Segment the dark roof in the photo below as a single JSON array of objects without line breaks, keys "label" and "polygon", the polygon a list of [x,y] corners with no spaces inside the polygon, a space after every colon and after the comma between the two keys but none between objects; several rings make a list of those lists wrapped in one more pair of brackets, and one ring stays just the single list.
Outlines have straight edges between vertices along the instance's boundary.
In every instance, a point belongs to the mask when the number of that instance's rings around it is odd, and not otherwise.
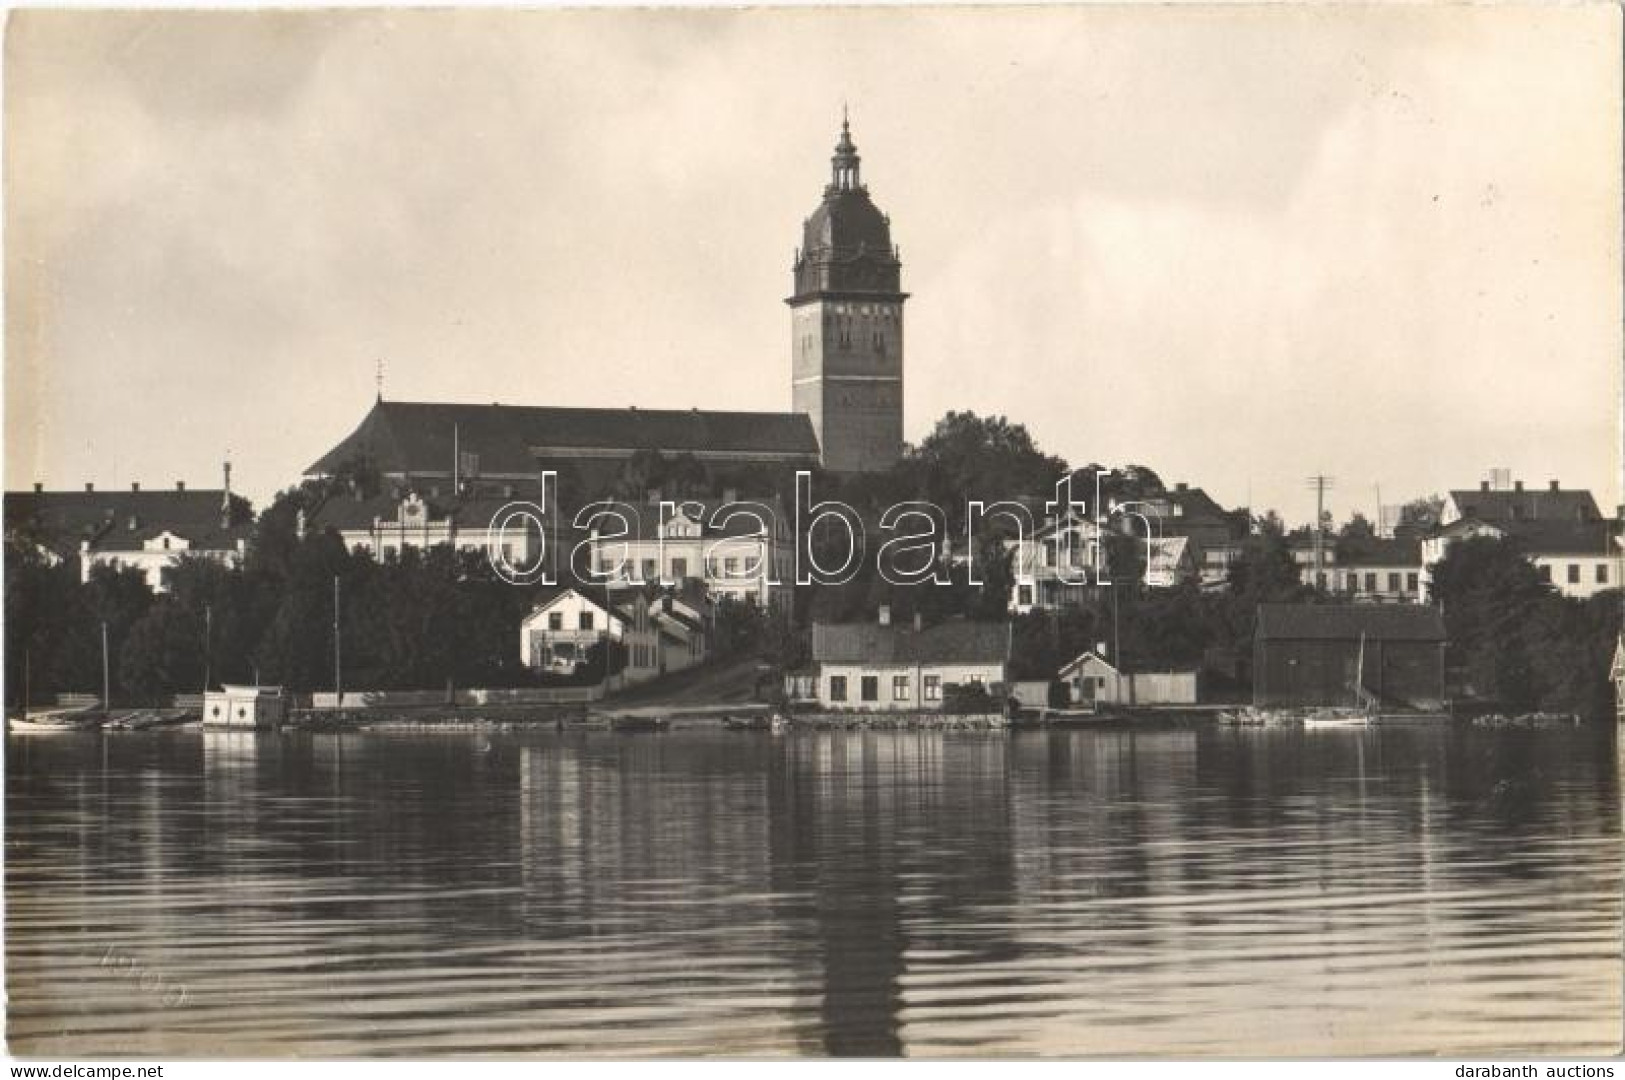
[{"label": "dark roof", "polygon": [[225,492],[221,489],[170,490],[157,489],[140,491],[37,491],[5,492],[3,509],[6,531],[29,533],[60,554],[76,554],[82,540],[91,540],[93,547],[120,550],[137,550],[143,541],[166,531],[185,538],[196,547],[217,550],[236,546],[237,538],[248,535],[244,504],[233,496],[238,524],[222,527],[221,510]]},{"label": "dark roof", "polygon": [[377,402],[356,429],[306,470],[307,475],[332,475],[355,458],[365,457],[386,474],[451,474],[455,452],[476,457],[478,475],[535,476],[550,457],[568,460],[573,452],[634,452],[647,449],[672,455],[721,453],[755,455],[767,458],[817,458],[818,444],[809,419],[805,414],[523,406],[484,404]]},{"label": "dark roof", "polygon": [[1008,658],[1009,624],[953,620],[915,631],[911,625],[881,625],[877,623],[813,623],[812,659],[819,663],[883,664],[898,663],[1002,663]]},{"label": "dark roof", "polygon": [[1596,521],[1534,520],[1536,521],[1496,522],[1496,527],[1503,529],[1524,552],[1533,555],[1588,554],[1610,554],[1616,550],[1611,538],[1617,531],[1612,522]]},{"label": "dark roof", "polygon": [[1355,551],[1351,553],[1338,553],[1334,565],[1343,567],[1376,566],[1421,566],[1421,541],[1413,537],[1396,538],[1380,538],[1360,541]]},{"label": "dark roof", "polygon": [[1488,522],[1476,517],[1463,517],[1438,530],[1442,536],[1460,536],[1488,529],[1507,539],[1528,555],[1604,555],[1614,553],[1617,549],[1613,537],[1619,533],[1618,523],[1604,520],[1584,522],[1553,519],[1529,521],[1504,521]]},{"label": "dark roof", "polygon": [[1496,524],[1507,522],[1555,520],[1572,522],[1601,520],[1601,515],[1592,493],[1585,489],[1569,489],[1531,488],[1524,490],[1452,490],[1450,495],[1461,515]]},{"label": "dark roof", "polygon": [[1439,642],[1446,640],[1441,614],[1431,606],[1412,604],[1262,604],[1258,607],[1257,640],[1356,640],[1363,634],[1370,640]]}]

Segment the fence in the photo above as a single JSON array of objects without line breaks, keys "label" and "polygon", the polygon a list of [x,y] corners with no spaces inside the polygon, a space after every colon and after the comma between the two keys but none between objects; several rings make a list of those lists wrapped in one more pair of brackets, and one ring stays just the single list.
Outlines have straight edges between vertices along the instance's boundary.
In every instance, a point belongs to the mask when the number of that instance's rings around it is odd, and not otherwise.
[{"label": "fence", "polygon": [[341,696],[333,692],[318,692],[311,695],[311,708],[319,709],[417,708],[503,705],[581,704],[599,700],[605,695],[603,685],[574,687],[506,688],[471,688],[454,690],[449,696],[445,690],[401,691],[345,691]]}]

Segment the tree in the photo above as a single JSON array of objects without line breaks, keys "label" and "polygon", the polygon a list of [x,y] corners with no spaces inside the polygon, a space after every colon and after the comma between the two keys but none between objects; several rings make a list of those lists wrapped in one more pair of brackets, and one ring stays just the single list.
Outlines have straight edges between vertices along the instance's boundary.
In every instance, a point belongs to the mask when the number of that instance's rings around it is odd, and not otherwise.
[{"label": "tree", "polygon": [[1376,549],[1377,532],[1372,523],[1359,512],[1355,512],[1338,532],[1334,547],[1336,558],[1340,561],[1358,558],[1371,552]]},{"label": "tree", "polygon": [[964,503],[971,499],[998,500],[1049,495],[1067,470],[1065,460],[1041,452],[1025,426],[1011,422],[1002,416],[982,417],[972,412],[950,412],[939,421],[931,434],[907,457],[907,467],[913,470],[925,496],[943,508],[952,524],[963,526]]},{"label": "tree", "polygon": [[1541,709],[1601,716],[1611,707],[1608,671],[1620,624],[1620,602],[1617,590],[1602,592],[1584,601],[1561,596],[1544,581],[1512,540],[1479,536],[1453,544],[1433,569],[1432,593],[1444,613],[1452,669],[1473,695],[1514,711]]},{"label": "tree", "polygon": [[1436,494],[1413,499],[1401,508],[1399,525],[1418,531],[1425,531],[1436,527],[1440,522],[1445,504],[1444,498]]}]

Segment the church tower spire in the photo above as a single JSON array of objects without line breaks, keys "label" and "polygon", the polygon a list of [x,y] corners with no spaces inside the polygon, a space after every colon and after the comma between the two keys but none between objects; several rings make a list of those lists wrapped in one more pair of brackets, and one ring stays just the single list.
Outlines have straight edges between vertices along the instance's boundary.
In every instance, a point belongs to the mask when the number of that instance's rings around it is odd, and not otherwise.
[{"label": "church tower spire", "polygon": [[907,294],[900,289],[900,259],[891,239],[889,218],[875,206],[861,180],[859,157],[844,106],[842,123],[821,205],[803,223],[803,242],[794,263],[794,294],[787,301],[792,310],[792,406],[809,417],[819,440],[824,467],[837,472],[880,471],[890,467],[902,453],[903,307]]},{"label": "church tower spire", "polygon": [[832,174],[831,189],[836,191],[860,189],[860,159],[855,144],[851,141],[849,121],[844,104],[841,131],[832,161]]}]

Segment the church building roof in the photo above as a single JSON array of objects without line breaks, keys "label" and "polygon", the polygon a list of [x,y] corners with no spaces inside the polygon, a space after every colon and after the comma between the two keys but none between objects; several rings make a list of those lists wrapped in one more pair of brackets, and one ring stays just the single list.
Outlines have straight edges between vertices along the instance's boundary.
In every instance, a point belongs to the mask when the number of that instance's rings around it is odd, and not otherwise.
[{"label": "church building roof", "polygon": [[534,477],[543,461],[581,456],[624,457],[644,449],[665,454],[771,460],[816,459],[819,449],[809,418],[804,414],[690,410],[663,410],[396,402],[378,401],[356,429],[306,470],[307,476],[333,475],[354,459],[366,458],[383,474],[450,475],[456,455],[463,455],[459,470],[490,477]]}]

